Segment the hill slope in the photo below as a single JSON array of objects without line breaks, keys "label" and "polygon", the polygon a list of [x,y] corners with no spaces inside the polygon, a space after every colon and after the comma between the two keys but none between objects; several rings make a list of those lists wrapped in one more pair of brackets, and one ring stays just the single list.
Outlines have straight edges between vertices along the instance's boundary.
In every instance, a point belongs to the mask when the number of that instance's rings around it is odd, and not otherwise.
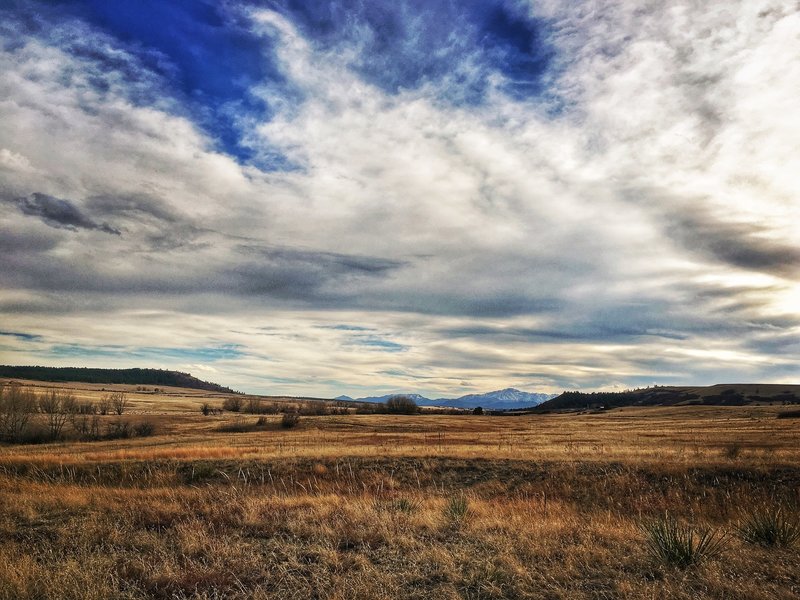
[{"label": "hill slope", "polygon": [[676,386],[647,388],[622,392],[606,392],[586,393],[574,391],[566,392],[538,406],[537,410],[561,410],[605,407],[673,405],[687,404],[736,406],[761,402],[800,403],[800,385],[754,384],[720,384],[711,386],[680,387]]},{"label": "hill slope", "polygon": [[217,384],[200,380],[187,373],[175,371],[156,369],[112,369],[69,367],[14,366],[0,365],[0,377],[15,378],[42,381],[73,382],[111,384],[170,386],[188,388],[223,393],[235,393],[231,389]]}]

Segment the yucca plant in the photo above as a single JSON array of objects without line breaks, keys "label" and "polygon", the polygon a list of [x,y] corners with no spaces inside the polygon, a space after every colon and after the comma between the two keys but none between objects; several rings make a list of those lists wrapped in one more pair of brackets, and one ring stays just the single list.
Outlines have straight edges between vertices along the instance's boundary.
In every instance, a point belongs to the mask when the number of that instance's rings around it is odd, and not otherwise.
[{"label": "yucca plant", "polygon": [[417,512],[420,507],[420,503],[421,502],[404,497],[395,499],[391,504],[391,507],[393,511],[409,514]]},{"label": "yucca plant", "polygon": [[642,524],[641,528],[647,537],[648,547],[653,557],[669,565],[680,568],[684,568],[701,563],[705,560],[718,556],[724,548],[726,537],[725,533],[717,530],[707,529],[697,529],[689,525],[683,525],[668,514],[662,518]]},{"label": "yucca plant", "polygon": [[460,523],[466,519],[470,511],[468,498],[462,493],[449,499],[446,507],[445,508],[445,515],[452,523]]},{"label": "yucca plant", "polygon": [[746,542],[767,547],[790,547],[800,539],[800,522],[796,515],[790,515],[781,507],[762,507],[754,510],[742,518],[737,525],[737,531],[740,538]]}]

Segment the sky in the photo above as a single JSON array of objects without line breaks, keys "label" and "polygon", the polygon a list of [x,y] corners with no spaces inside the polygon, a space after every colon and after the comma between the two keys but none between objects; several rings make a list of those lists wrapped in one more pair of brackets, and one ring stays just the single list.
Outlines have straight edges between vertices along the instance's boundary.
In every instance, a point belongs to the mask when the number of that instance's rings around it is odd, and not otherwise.
[{"label": "sky", "polygon": [[225,0],[57,1],[5,0],[0,12],[0,363],[24,365],[170,368],[251,393],[325,396],[415,392],[438,398],[512,387],[534,392],[621,389],[649,385],[800,381],[800,6],[794,1],[428,0]]}]

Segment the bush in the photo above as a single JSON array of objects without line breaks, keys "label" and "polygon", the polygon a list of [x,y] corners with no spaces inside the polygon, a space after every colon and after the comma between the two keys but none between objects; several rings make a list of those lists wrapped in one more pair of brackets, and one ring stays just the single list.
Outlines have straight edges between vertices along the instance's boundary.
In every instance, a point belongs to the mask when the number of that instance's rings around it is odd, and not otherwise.
[{"label": "bush", "polygon": [[110,424],[105,434],[104,438],[109,440],[126,439],[131,437],[131,431],[130,424],[126,422],[118,421],[117,422]]},{"label": "bush", "polygon": [[322,401],[309,401],[301,406],[300,414],[305,415],[314,415],[319,416],[326,415],[329,413],[327,404]]},{"label": "bush", "polygon": [[153,422],[149,421],[141,421],[134,426],[134,432],[136,436],[141,437],[147,437],[152,436],[155,432],[155,426]]},{"label": "bush", "polygon": [[245,412],[252,414],[261,414],[263,408],[261,398],[255,397],[249,397],[245,408]]},{"label": "bush", "polygon": [[472,414],[475,415],[479,416],[484,414],[484,411],[482,407],[480,406],[473,408]]},{"label": "bush", "polygon": [[283,414],[281,421],[281,427],[287,429],[295,427],[299,423],[300,417],[298,413],[294,412],[287,412]]},{"label": "bush", "polygon": [[774,508],[764,507],[753,511],[742,519],[737,526],[737,531],[740,538],[746,542],[767,547],[790,547],[800,538],[800,522],[796,516],[788,516],[782,507]]},{"label": "bush", "polygon": [[668,516],[640,526],[647,537],[647,544],[652,556],[663,563],[680,568],[686,568],[717,556],[723,551],[726,534],[710,529],[696,530],[693,526],[679,524],[674,518]]},{"label": "bush", "polygon": [[389,414],[416,414],[419,410],[417,405],[414,400],[407,396],[397,395],[399,396],[393,396],[389,398],[386,404],[386,409]]},{"label": "bush", "polygon": [[227,411],[232,412],[240,412],[243,405],[243,401],[241,397],[231,396],[233,397],[226,398],[223,403],[222,408]]},{"label": "bush", "polygon": [[723,454],[727,459],[731,460],[735,460],[739,458],[742,452],[742,446],[738,442],[734,442],[730,444],[723,448]]},{"label": "bush", "polygon": [[211,408],[209,404],[207,403],[203,403],[201,407],[201,412],[204,416],[208,416],[211,412]]}]

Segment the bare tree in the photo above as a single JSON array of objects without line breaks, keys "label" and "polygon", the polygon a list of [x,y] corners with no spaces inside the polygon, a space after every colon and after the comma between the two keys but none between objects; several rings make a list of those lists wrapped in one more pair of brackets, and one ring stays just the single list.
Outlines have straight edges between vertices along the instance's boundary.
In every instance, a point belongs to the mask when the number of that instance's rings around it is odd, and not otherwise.
[{"label": "bare tree", "polygon": [[0,439],[5,439],[12,442],[20,441],[25,430],[36,408],[36,398],[32,390],[18,385],[11,385],[6,387],[0,386]]},{"label": "bare tree", "polygon": [[245,412],[252,414],[261,414],[263,409],[262,404],[261,398],[253,396],[250,396],[247,402],[247,406]]},{"label": "bare tree", "polygon": [[129,402],[127,396],[124,392],[114,392],[109,397],[111,405],[114,411],[118,415],[122,415],[128,407]]},{"label": "bare tree", "polygon": [[107,394],[102,396],[98,403],[98,410],[101,415],[106,415],[110,412],[111,406],[111,400],[110,395]]},{"label": "bare tree", "polygon": [[416,414],[420,410],[413,399],[407,396],[398,395],[390,397],[386,404],[387,411],[391,414]]},{"label": "bare tree", "polygon": [[39,398],[39,410],[47,416],[49,433],[51,439],[59,439],[64,426],[70,414],[74,412],[75,404],[75,399],[73,395],[67,392],[60,392],[55,390],[51,390]]}]

